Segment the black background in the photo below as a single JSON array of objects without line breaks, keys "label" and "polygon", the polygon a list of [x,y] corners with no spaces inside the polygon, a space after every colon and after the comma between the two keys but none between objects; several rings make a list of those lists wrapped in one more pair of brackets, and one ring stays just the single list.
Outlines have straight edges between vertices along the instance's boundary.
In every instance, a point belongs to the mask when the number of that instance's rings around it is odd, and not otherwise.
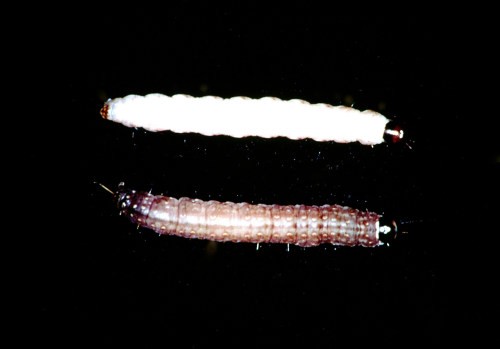
[{"label": "black background", "polygon": [[[64,139],[56,146],[67,185],[58,187],[66,197],[68,222],[52,230],[54,255],[47,250],[35,268],[42,291],[36,299],[37,318],[45,336],[55,338],[58,332],[73,334],[73,342],[88,341],[96,345],[140,338],[138,347],[146,347],[153,341],[174,347],[307,345],[311,343],[333,345],[343,339],[441,339],[469,337],[481,339],[486,332],[490,288],[487,265],[480,247],[491,241],[499,229],[486,226],[497,213],[499,154],[490,119],[475,108],[482,101],[475,89],[489,55],[480,52],[487,29],[471,23],[472,14],[428,11],[344,11],[306,5],[296,8],[249,7],[227,8],[184,2],[163,9],[107,8],[85,21],[68,22],[57,30],[64,74],[59,86],[64,101],[44,110],[50,113],[65,111]],[[275,204],[340,204],[362,210],[367,209],[397,220],[401,232],[392,245],[374,248],[323,246],[305,248],[264,243],[257,252],[253,244],[218,243],[162,236],[143,228],[138,229],[119,215],[112,196],[93,182],[99,182],[114,190],[121,181],[131,188],[179,198],[183,196],[207,200]],[[360,110],[373,109],[398,122],[407,132],[407,144],[368,146],[306,140],[212,137],[194,134],[154,133],[133,129],[101,119],[99,110],[107,99],[149,93],[202,95],[263,97],[268,96],[336,105],[351,105]]]}]

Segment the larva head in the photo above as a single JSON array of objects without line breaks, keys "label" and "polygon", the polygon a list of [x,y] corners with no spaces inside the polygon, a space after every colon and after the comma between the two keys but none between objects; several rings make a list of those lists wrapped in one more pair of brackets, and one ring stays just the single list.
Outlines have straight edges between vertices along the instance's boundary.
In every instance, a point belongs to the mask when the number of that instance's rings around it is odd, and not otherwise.
[{"label": "larva head", "polygon": [[118,189],[115,194],[115,198],[117,205],[120,210],[120,212],[128,210],[129,207],[131,202],[131,196],[136,192],[135,190],[131,190],[126,188],[124,182],[122,182],[118,185]]},{"label": "larva head", "polygon": [[108,119],[108,115],[109,105],[107,104],[105,104],[103,108],[101,108],[100,112],[101,116],[105,119]]},{"label": "larva head", "polygon": [[386,125],[383,138],[388,143],[396,143],[402,141],[404,136],[404,130],[398,125],[393,121],[389,121]]}]

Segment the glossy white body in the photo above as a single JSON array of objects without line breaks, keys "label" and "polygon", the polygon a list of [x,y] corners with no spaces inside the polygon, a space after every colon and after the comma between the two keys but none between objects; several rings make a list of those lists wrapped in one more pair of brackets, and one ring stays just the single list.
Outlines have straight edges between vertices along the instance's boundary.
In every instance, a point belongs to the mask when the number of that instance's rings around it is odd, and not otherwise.
[{"label": "glossy white body", "polygon": [[372,145],[384,142],[383,137],[386,125],[389,120],[379,113],[369,110],[361,111],[345,106],[333,106],[326,104],[312,104],[298,99],[285,101],[272,97],[266,97],[259,99],[252,99],[245,97],[235,97],[227,99],[211,96],[197,98],[186,95],[175,95],[171,97],[159,94],[150,94],[145,96],[132,95],[108,101],[101,112],[104,118],[132,127],[141,127],[150,131],[163,131],[168,130],[179,133],[193,132],[209,136],[216,135],[225,135],[235,137],[257,136],[267,138],[280,136],[295,139],[309,138],[318,141],[333,141],[343,143],[358,141],[366,145]]}]

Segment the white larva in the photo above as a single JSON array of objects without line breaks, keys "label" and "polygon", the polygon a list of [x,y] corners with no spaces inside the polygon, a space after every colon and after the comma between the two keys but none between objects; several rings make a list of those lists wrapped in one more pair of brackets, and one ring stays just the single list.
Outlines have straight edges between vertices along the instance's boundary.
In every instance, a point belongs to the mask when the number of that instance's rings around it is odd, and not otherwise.
[{"label": "white larva", "polygon": [[294,139],[309,138],[318,141],[332,141],[343,143],[358,141],[366,145],[374,145],[384,142],[384,133],[392,136],[395,142],[404,136],[399,128],[385,130],[389,120],[381,114],[370,110],[361,111],[345,106],[333,106],[326,104],[313,104],[297,99],[285,101],[272,97],[253,99],[245,97],[235,97],[227,99],[211,96],[195,98],[191,96],[179,94],[171,97],[159,94],[150,94],[145,96],[132,95],[107,101],[101,111],[102,117],[129,127],[140,127],[153,132],[169,130],[178,133],[198,133],[209,136],[218,135],[225,135],[237,138],[251,136],[270,138],[279,136]]}]

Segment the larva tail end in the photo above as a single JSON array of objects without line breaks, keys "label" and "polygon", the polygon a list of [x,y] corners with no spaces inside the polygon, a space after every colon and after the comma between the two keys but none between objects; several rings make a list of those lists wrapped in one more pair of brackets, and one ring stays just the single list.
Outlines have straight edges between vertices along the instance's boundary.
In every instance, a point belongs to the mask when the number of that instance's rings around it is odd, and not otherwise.
[{"label": "larva tail end", "polygon": [[393,243],[397,236],[397,225],[395,221],[390,219],[384,219],[384,217],[382,217],[379,222],[380,223],[379,232],[379,239],[382,243],[387,244]]},{"label": "larva tail end", "polygon": [[404,137],[404,131],[402,127],[398,125],[393,121],[389,121],[386,125],[386,126],[383,137],[386,142],[391,143],[396,143],[402,141]]},{"label": "larva tail end", "polygon": [[108,115],[109,105],[106,104],[103,108],[101,108],[100,112],[101,116],[105,119],[108,119]]}]

